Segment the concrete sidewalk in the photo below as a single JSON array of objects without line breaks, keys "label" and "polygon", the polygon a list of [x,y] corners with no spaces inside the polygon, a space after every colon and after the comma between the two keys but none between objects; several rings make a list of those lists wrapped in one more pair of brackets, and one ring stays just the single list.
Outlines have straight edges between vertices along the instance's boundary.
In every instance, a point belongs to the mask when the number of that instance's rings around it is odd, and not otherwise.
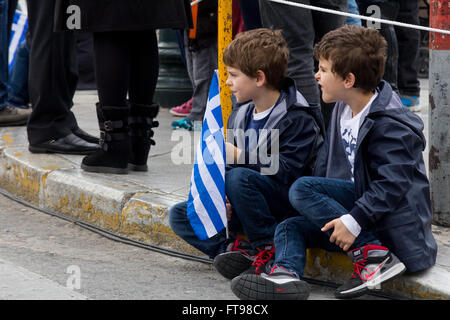
[{"label": "concrete sidewalk", "polygon": [[[180,131],[173,131],[170,124],[175,118],[170,115],[167,109],[162,109],[158,118],[160,126],[155,132],[156,145],[152,148],[149,158],[149,171],[145,173],[131,172],[127,175],[99,174],[83,172],[79,167],[83,156],[75,156],[55,154],[36,155],[29,152],[25,127],[0,128],[0,187],[12,194],[45,209],[51,210],[149,244],[172,249],[180,252],[204,256],[177,237],[169,228],[167,219],[168,209],[176,203],[187,199],[195,147],[199,137],[192,132]],[[381,287],[383,291],[415,299],[450,299],[450,228],[432,227],[439,246],[437,265],[421,274],[405,275]],[[352,272],[352,265],[345,254],[332,253],[314,249],[309,251],[307,277],[339,283],[348,279]],[[96,92],[78,92],[75,98],[74,112],[81,127],[92,134],[98,135],[98,126],[95,112]],[[422,81],[422,102],[424,108],[420,114],[427,127],[428,121],[427,99],[428,95],[428,81]],[[425,156],[426,164],[429,156]]]}]

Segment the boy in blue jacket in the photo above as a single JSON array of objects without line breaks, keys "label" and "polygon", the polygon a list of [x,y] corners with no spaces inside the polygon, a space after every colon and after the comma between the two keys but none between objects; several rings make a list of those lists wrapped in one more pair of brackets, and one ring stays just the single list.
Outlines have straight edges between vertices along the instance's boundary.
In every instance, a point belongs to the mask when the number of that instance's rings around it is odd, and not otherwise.
[{"label": "boy in blue jacket", "polygon": [[[324,140],[324,126],[319,107],[309,105],[304,98],[296,89],[293,81],[285,77],[288,61],[289,51],[280,31],[274,31],[267,29],[255,29],[247,32],[240,33],[224,51],[224,59],[229,75],[226,83],[230,88],[238,103],[228,120],[226,149],[227,163],[225,182],[230,236],[228,240],[224,231],[204,241],[199,240],[195,234],[186,215],[186,202],[179,203],[169,210],[169,224],[174,232],[190,244],[214,259],[214,266],[225,277],[231,279],[244,272],[260,273],[273,256],[273,237],[277,224],[285,218],[297,214],[288,201],[289,188],[298,177],[312,175],[317,154]],[[247,241],[236,235],[245,234]]]},{"label": "boy in blue jacket", "polygon": [[293,184],[289,193],[290,202],[301,215],[285,220],[277,226],[275,237],[275,260],[270,274],[240,276],[232,280],[232,290],[239,298],[268,299],[306,299],[309,294],[308,284],[301,280],[306,262],[306,248],[323,248],[329,251],[346,251],[354,265],[353,277],[334,292],[337,298],[351,298],[359,296],[407,270],[413,272],[429,268],[435,263],[437,247],[431,231],[431,212],[429,186],[422,155],[425,145],[425,139],[422,133],[423,125],[421,119],[403,106],[399,97],[386,81],[381,81],[386,59],[386,43],[376,30],[353,26],[344,26],[327,34],[315,47],[315,56],[319,61],[319,70],[316,75],[325,102],[336,102],[325,142],[318,156],[313,177],[302,177]]}]

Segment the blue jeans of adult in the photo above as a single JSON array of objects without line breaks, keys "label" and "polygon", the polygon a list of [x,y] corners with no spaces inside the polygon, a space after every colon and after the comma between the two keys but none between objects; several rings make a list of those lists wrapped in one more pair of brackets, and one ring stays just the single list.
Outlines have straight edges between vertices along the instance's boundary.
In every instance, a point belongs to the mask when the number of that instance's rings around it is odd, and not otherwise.
[{"label": "blue jeans of adult", "polygon": [[15,63],[11,71],[9,79],[9,88],[8,99],[9,103],[13,105],[18,107],[22,107],[27,105],[29,101],[28,87],[29,55],[29,49],[25,40],[19,45],[16,56]]},{"label": "blue jeans of adult", "polygon": [[6,107],[7,105],[8,88],[7,84],[8,78],[8,37],[8,0],[0,0],[0,110]]},{"label": "blue jeans of adult", "polygon": [[[346,180],[317,177],[301,177],[290,187],[289,196],[290,202],[300,215],[285,220],[278,225],[275,235],[275,264],[283,267],[302,277],[306,263],[306,248],[321,248],[328,251],[343,252],[340,247],[329,241],[333,229],[322,233],[321,228],[328,222],[348,213],[353,208],[355,201],[355,190],[354,183]],[[372,232],[362,231],[355,240],[349,250],[369,244],[381,244]]]},{"label": "blue jeans of adult", "polygon": [[[246,168],[238,167],[227,171],[225,176],[226,186],[226,194],[233,208],[232,218],[229,222],[229,232],[235,234],[242,232],[246,235],[252,247],[256,248],[266,245],[272,244],[275,230],[278,223],[286,217],[293,214],[294,210],[290,205],[287,196],[287,189],[283,192],[278,183],[268,176],[262,175],[257,171]],[[211,238],[206,240],[199,240],[191,226],[187,216],[187,202],[182,202],[171,208],[169,212],[169,224],[174,233],[196,248],[212,258],[224,251],[227,241],[226,235],[224,230]]]}]

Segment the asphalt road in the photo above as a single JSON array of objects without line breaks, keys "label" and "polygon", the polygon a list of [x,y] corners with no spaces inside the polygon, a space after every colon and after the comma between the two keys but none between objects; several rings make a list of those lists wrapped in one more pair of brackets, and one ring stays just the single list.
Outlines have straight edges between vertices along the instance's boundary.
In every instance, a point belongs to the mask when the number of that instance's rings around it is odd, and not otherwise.
[{"label": "asphalt road", "polygon": [[[108,300],[233,300],[237,299],[231,291],[229,281],[218,274],[211,265],[169,256],[111,240],[72,223],[43,213],[0,195],[0,299],[14,300],[21,299],[56,299],[60,300],[79,299]],[[312,286],[311,300],[333,299],[333,289],[322,286]],[[372,295],[364,299],[376,299]]]}]

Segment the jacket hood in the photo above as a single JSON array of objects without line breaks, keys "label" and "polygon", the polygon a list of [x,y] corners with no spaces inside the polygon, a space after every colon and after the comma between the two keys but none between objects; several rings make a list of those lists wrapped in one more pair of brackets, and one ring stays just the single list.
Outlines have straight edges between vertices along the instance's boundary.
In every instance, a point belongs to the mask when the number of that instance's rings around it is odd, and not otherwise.
[{"label": "jacket hood", "polygon": [[[284,111],[278,110],[280,113],[278,119],[274,119],[274,125],[279,122],[279,120],[296,109],[300,109],[306,112],[312,116],[320,128],[322,135],[325,135],[326,130],[324,124],[322,115],[319,104],[309,104],[302,94],[297,89],[294,81],[292,78],[286,77],[283,85],[281,91],[286,94],[285,103],[280,104],[280,107],[284,109]],[[228,127],[241,128],[243,124],[242,120],[246,113],[247,108],[253,103],[250,100],[245,102],[236,104],[232,112],[228,121]],[[238,121],[234,120],[239,117]]]},{"label": "jacket hood", "polygon": [[425,148],[425,138],[423,134],[424,125],[422,119],[407,108],[403,106],[399,95],[393,91],[391,86],[385,81],[383,79],[377,88],[378,94],[377,98],[373,102],[368,113],[367,117],[373,119],[380,117],[389,117],[407,126],[420,137],[423,142],[423,148]]}]

